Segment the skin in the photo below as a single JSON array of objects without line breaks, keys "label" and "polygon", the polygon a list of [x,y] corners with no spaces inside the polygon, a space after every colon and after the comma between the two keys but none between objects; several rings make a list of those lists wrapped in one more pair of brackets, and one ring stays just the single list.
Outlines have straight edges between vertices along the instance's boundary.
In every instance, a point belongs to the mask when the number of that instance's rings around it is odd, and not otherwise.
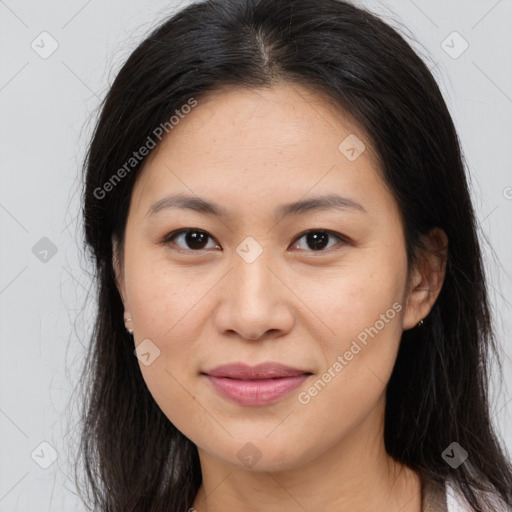
[{"label": "skin", "polygon": [[[171,422],[198,446],[203,482],[193,506],[198,511],[309,511],[330,510],[416,512],[421,510],[421,483],[418,474],[388,457],[383,442],[385,391],[395,361],[402,331],[413,328],[429,313],[439,293],[445,274],[444,258],[425,252],[417,268],[408,268],[401,216],[393,196],[382,180],[369,138],[352,119],[319,93],[295,84],[275,84],[271,88],[251,89],[222,88],[198,100],[198,105],[183,118],[150,154],[133,188],[121,261],[114,258],[119,288],[134,334],[135,347],[148,338],[161,352],[151,364],[139,366],[151,394]],[[239,405],[219,395],[200,372],[227,362],[257,363],[272,360],[314,373],[297,389],[274,404],[253,407]],[[347,350],[360,333],[377,322],[397,302],[402,308],[308,404],[301,404],[298,399]],[[360,203],[366,211],[348,208],[313,211],[276,220],[272,211],[281,204],[335,192]],[[155,202],[175,192],[201,197],[226,207],[232,218],[222,218],[182,209],[165,209],[151,216],[145,215]],[[185,227],[208,233],[201,250],[187,244],[184,234],[162,245],[164,236]],[[352,162],[337,147],[350,134],[355,134],[367,148]],[[250,264],[235,251],[248,235],[256,240],[263,252]],[[310,230],[327,230],[335,234],[326,240],[327,246],[316,251],[303,234]],[[262,457],[250,467],[236,455],[248,443],[253,443]],[[434,230],[425,240],[429,248],[442,252],[448,243],[442,230]]]}]

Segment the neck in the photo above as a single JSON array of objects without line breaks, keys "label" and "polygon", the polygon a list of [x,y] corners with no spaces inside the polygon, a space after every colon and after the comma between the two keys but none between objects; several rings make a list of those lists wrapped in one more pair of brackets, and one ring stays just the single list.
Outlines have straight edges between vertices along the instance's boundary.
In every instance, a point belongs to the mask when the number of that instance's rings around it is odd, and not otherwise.
[{"label": "neck", "polygon": [[371,412],[374,417],[368,417],[328,451],[291,469],[275,472],[250,470],[229,464],[200,449],[199,453],[203,481],[192,507],[198,512],[227,512],[238,510],[253,512],[281,512],[311,510],[349,510],[353,512],[368,512],[376,510],[383,512],[421,512],[421,480],[417,473],[392,459],[385,451],[383,436],[383,420],[376,421],[376,417],[383,418],[383,409]]}]

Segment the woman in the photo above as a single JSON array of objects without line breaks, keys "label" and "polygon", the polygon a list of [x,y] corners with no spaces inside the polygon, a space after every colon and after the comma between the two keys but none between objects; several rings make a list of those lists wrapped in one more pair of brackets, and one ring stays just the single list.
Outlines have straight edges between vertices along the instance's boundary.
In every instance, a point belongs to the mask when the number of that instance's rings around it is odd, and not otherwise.
[{"label": "woman", "polygon": [[99,300],[93,340],[84,376],[89,386],[81,441],[92,507],[101,511],[334,510],[398,512],[508,510],[512,503],[512,467],[492,428],[488,397],[488,367],[495,347],[475,218],[456,132],[442,95],[427,67],[397,32],[370,13],[340,0],[215,0],[193,4],[162,23],[128,58],[107,95],[90,146],[85,169],[84,214],[86,241],[96,264]]}]

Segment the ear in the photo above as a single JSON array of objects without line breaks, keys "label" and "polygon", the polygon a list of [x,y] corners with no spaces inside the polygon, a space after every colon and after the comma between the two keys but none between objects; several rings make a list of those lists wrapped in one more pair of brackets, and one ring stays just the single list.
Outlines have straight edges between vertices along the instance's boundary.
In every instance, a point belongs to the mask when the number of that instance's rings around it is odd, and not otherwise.
[{"label": "ear", "polygon": [[126,308],[126,298],[124,278],[124,270],[122,262],[121,248],[120,248],[117,240],[112,236],[112,265],[114,272],[116,285],[121,296],[123,302]]},{"label": "ear", "polygon": [[116,239],[112,236],[112,264],[114,272],[116,284],[124,306],[124,314],[125,326],[130,333],[133,333],[133,323],[131,318],[131,314],[128,307],[126,297],[124,277],[124,272],[123,259],[121,253],[121,249]]},{"label": "ear", "polygon": [[428,234],[423,236],[423,247],[420,252],[416,266],[412,269],[407,292],[405,312],[403,319],[403,329],[406,330],[414,327],[429,314],[440,293],[445,277],[448,252],[448,239],[444,231],[440,228],[433,228]]}]

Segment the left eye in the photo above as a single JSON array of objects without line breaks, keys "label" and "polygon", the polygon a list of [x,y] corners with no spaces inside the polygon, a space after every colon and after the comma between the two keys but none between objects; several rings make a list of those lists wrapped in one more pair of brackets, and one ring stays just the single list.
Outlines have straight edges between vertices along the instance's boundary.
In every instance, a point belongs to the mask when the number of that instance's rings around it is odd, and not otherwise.
[{"label": "left eye", "polygon": [[[191,250],[194,252],[210,248],[204,245],[209,238],[213,238],[207,232],[196,229],[185,229],[170,234],[162,241],[166,245],[172,243],[185,250]],[[304,238],[308,246],[313,249],[313,252],[322,252],[326,247],[331,248],[333,244],[329,246],[328,241],[329,237],[333,237],[342,242],[345,241],[343,237],[331,231],[325,230],[311,230],[299,236],[296,240],[299,241]],[[174,241],[184,236],[184,242],[188,247],[181,246]],[[296,246],[299,243],[295,242]]]},{"label": "left eye", "polygon": [[[306,239],[306,244],[313,248],[314,252],[321,251],[326,248],[328,238],[333,236],[343,243],[344,239],[340,236],[330,231],[322,230],[313,230],[307,232],[300,236],[297,240],[304,238]],[[332,245],[327,247],[329,248],[333,246]]]}]

